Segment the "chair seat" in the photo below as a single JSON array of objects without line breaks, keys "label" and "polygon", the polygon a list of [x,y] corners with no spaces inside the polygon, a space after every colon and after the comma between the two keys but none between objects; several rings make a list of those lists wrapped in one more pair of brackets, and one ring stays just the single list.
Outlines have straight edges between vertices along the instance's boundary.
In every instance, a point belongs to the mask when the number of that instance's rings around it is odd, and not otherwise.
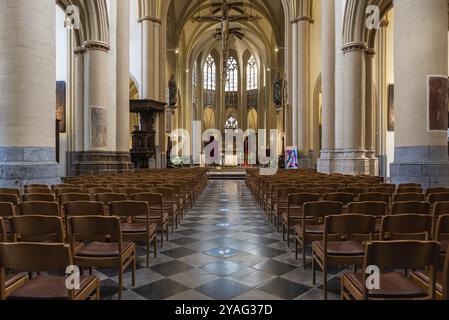
[{"label": "chair seat", "polygon": [[[389,273],[382,273],[380,277],[380,290],[369,290],[369,297],[376,299],[404,299],[423,298],[427,296],[427,293],[413,283],[410,279],[399,273],[393,272]],[[362,274],[346,273],[342,275],[348,280],[361,292],[363,293],[365,282]]]},{"label": "chair seat", "polygon": [[[8,300],[68,300],[69,298],[66,286],[66,277],[44,276],[38,276],[38,277],[28,281],[27,283],[12,293],[8,298]],[[75,290],[75,297],[78,292],[83,290],[94,281],[96,281],[96,276],[80,276],[80,290]]]},{"label": "chair seat", "polygon": [[[415,278],[424,283],[428,285],[429,283],[429,278],[427,274],[423,272],[411,272],[410,275],[411,278]],[[443,292],[443,274],[444,273],[441,272],[437,273],[436,284],[436,288],[438,292]]]},{"label": "chair seat", "polygon": [[[362,243],[355,241],[327,241],[327,254],[335,256],[365,256],[365,249]],[[313,243],[318,249],[324,252],[324,241],[318,241]]]},{"label": "chair seat", "polygon": [[[310,234],[324,234],[324,224],[319,224],[321,225],[306,225],[305,230],[306,228],[305,233]],[[303,230],[302,225],[296,226],[296,229],[297,234],[302,234],[303,232]]]},{"label": "chair seat", "polygon": [[[122,232],[125,233],[143,233],[147,232],[147,228],[146,224],[138,223],[122,223],[121,228],[122,226]],[[150,224],[149,227],[149,234],[154,234],[156,231],[156,224]]]},{"label": "chair seat", "polygon": [[[102,257],[106,258],[111,257],[119,257],[118,244],[119,243],[90,242],[92,243],[85,244],[76,254],[77,257]],[[124,242],[122,246],[122,251],[124,252],[133,246],[133,242]]]}]

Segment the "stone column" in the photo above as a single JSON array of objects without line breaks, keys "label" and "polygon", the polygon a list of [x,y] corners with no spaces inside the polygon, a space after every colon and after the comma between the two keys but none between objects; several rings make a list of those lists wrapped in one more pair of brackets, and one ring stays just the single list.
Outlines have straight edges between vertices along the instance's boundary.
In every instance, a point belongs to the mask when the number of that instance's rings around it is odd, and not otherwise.
[{"label": "stone column", "polygon": [[[344,141],[344,100],[344,55],[342,50],[343,44],[343,37],[341,36],[343,33],[343,14],[344,10],[343,5],[343,0],[335,0],[335,35],[340,35],[335,38],[336,55],[335,60],[335,157],[339,158],[343,157]],[[339,171],[336,166],[333,171]]]},{"label": "stone column", "polygon": [[74,120],[75,126],[75,150],[73,151],[80,152],[84,151],[84,49],[81,47],[74,49],[74,60],[75,68],[74,66],[75,74],[74,78],[75,104]]},{"label": "stone column", "polygon": [[[393,183],[412,182],[421,183],[424,187],[443,186],[449,186],[449,166],[447,144],[447,91],[443,86],[447,86],[448,64],[448,39],[447,34],[448,24],[447,1],[443,0],[395,0],[395,107],[396,111],[395,138],[395,161],[391,166],[391,176]],[[435,84],[429,89],[428,82],[429,76],[441,76],[440,82],[442,87]],[[428,120],[436,117],[438,113],[442,113],[442,123],[436,126],[434,122]],[[419,21],[418,25],[410,32],[410,21]]]},{"label": "stone column", "polygon": [[365,105],[366,105],[365,121],[365,142],[366,156],[369,160],[369,175],[379,175],[379,161],[376,155],[375,149],[376,125],[376,114],[374,106],[373,77],[373,62],[375,53],[375,49],[369,47],[365,52],[366,78]]},{"label": "stone column", "polygon": [[117,3],[117,67],[117,122],[116,135],[117,137],[116,148],[118,152],[129,153],[129,140],[130,136],[129,123],[130,112],[129,93],[129,64],[130,60],[129,55],[129,33],[130,11],[130,5],[129,1],[119,1]]},{"label": "stone column", "polygon": [[21,187],[26,184],[33,183],[42,183],[51,184],[59,182],[59,166],[56,162],[55,143],[55,129],[56,117],[55,113],[56,95],[55,85],[56,79],[55,42],[55,6],[54,2],[44,0],[26,1],[17,1],[0,1],[0,122],[0,187]]},{"label": "stone column", "polygon": [[310,154],[309,131],[310,116],[309,115],[309,60],[309,47],[310,23],[313,22],[312,18],[307,16],[301,16],[295,19],[296,29],[296,45],[297,55],[295,55],[296,61],[295,65],[296,69],[292,72],[296,72],[297,76],[294,77],[293,81],[293,90],[298,91],[293,102],[293,108],[297,108],[297,144],[301,159],[299,165],[302,168],[309,168],[312,166]]},{"label": "stone column", "polygon": [[321,50],[322,76],[322,147],[321,156],[318,162],[318,172],[330,173],[334,170],[332,161],[335,149],[335,5],[334,0],[322,0],[322,46]]}]

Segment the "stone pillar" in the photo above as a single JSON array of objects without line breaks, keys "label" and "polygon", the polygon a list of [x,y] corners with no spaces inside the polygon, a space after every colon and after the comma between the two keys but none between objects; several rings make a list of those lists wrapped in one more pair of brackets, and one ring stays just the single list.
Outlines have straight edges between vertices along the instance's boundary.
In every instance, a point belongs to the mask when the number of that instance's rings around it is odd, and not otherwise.
[{"label": "stone pillar", "polygon": [[366,105],[365,121],[365,142],[366,156],[369,160],[369,175],[379,175],[379,161],[376,155],[375,149],[376,115],[374,106],[373,77],[373,62],[375,51],[373,48],[368,48],[365,52],[366,78],[365,105]]},{"label": "stone pillar", "polygon": [[[447,1],[443,0],[395,0],[395,107],[396,111],[395,138],[395,161],[391,166],[391,178],[393,183],[412,182],[421,183],[424,187],[443,186],[449,186],[449,166],[447,144],[447,124],[446,120],[447,108],[447,91],[437,86],[428,88],[428,76],[439,76],[443,77],[440,81],[443,86],[447,86],[448,64],[448,39],[447,34],[448,24]],[[428,120],[438,113],[442,113],[443,122],[436,126]],[[417,26],[410,31],[410,19],[420,21]],[[431,132],[432,127],[437,130]]]},{"label": "stone pillar", "polygon": [[310,118],[309,113],[309,66],[309,47],[310,23],[313,22],[312,18],[307,16],[302,16],[295,19],[296,29],[296,49],[297,56],[295,55],[296,60],[295,64],[296,68],[293,72],[297,74],[293,80],[293,90],[298,91],[293,102],[293,108],[296,108],[297,112],[297,143],[300,156],[299,166],[302,168],[311,168],[312,166],[310,152],[309,129]]},{"label": "stone pillar", "polygon": [[322,45],[321,52],[322,74],[322,147],[321,156],[318,162],[318,172],[329,173],[333,172],[333,160],[335,149],[335,5],[334,0],[322,0]]},{"label": "stone pillar", "polygon": [[[344,104],[345,106],[344,97],[344,55],[342,50],[343,44],[343,37],[341,36],[343,33],[343,14],[344,10],[343,5],[343,0],[335,0],[335,34],[340,36],[336,36],[335,41],[336,50],[335,65],[335,157],[339,158],[343,157],[344,143]],[[336,166],[333,171],[339,171]]]},{"label": "stone pillar", "polygon": [[81,47],[74,49],[74,68],[75,74],[74,78],[75,80],[74,84],[75,98],[75,110],[74,114],[75,132],[75,151],[80,152],[84,151],[84,49]]},{"label": "stone pillar", "polygon": [[55,113],[56,97],[55,85],[56,81],[55,40],[55,6],[54,2],[43,0],[33,1],[0,1],[0,8],[0,115],[0,187],[21,187],[26,184],[33,183],[40,183],[53,184],[59,182],[59,166],[56,162],[55,143],[55,129],[56,117]]},{"label": "stone pillar", "polygon": [[117,152],[129,153],[129,141],[130,137],[129,122],[130,114],[129,91],[129,65],[130,61],[129,54],[129,34],[130,12],[130,5],[129,1],[119,1],[117,3],[117,67],[117,112],[117,123],[116,134],[117,138],[116,145]]}]

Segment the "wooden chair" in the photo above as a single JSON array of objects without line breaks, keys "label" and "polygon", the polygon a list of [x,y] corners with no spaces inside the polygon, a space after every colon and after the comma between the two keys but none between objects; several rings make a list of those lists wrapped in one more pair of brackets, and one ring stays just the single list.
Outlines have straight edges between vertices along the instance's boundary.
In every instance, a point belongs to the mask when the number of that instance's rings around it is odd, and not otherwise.
[{"label": "wooden chair", "polygon": [[55,202],[55,196],[52,194],[24,194],[22,197],[22,202],[32,202],[36,201],[45,202]]},{"label": "wooden chair", "polygon": [[[436,269],[438,266],[438,253],[440,245],[436,242],[416,241],[378,241],[367,243],[365,256],[363,265],[364,267],[363,271],[368,270],[368,266],[376,266],[380,268],[380,289],[369,289],[366,284],[369,275],[365,272],[359,273],[344,273],[341,280],[342,286],[342,299],[369,300],[430,300],[435,298],[436,276]],[[418,286],[409,278],[401,272],[387,272],[382,270],[415,269],[420,269],[423,268],[428,268],[430,276],[430,285],[428,290],[423,290]]]},{"label": "wooden chair", "polygon": [[112,184],[107,184],[106,187],[112,189],[114,193],[115,192],[119,193],[119,190],[123,188],[127,188],[128,186],[127,184],[123,183],[110,183]]},{"label": "wooden chair", "polygon": [[56,195],[56,190],[66,188],[75,188],[76,185],[75,184],[71,184],[63,183],[65,184],[61,184],[53,185],[52,184],[51,189],[54,195],[55,193]]},{"label": "wooden chair", "polygon": [[[449,193],[449,188],[445,187],[434,187],[436,188],[431,188],[427,189],[426,194],[426,198],[433,194],[444,193]],[[1,194],[1,189],[0,192]]]},{"label": "wooden chair", "polygon": [[429,201],[432,206],[436,203],[439,202],[449,202],[449,193],[436,193],[434,194],[430,194],[428,197],[428,203]]},{"label": "wooden chair", "polygon": [[30,189],[25,189],[25,194],[52,194],[52,193],[51,189],[47,188],[28,188]]},{"label": "wooden chair", "polygon": [[388,187],[370,187],[372,188],[368,188],[367,191],[369,193],[382,193],[387,194],[392,198],[395,193],[395,189]]},{"label": "wooden chair", "polygon": [[12,280],[6,276],[6,270],[9,269],[19,273],[26,272],[31,273],[52,270],[66,270],[67,266],[74,266],[73,258],[69,246],[62,244],[14,243],[8,244],[4,243],[0,245],[0,300],[45,300],[49,301],[62,300],[100,300],[99,278],[95,276],[80,276],[80,290],[67,289],[66,280],[66,276],[46,276],[40,275],[35,278],[29,279],[26,277],[16,277]]},{"label": "wooden chair", "polygon": [[422,188],[420,187],[401,187],[396,190],[396,194],[413,193],[418,193],[418,194],[423,192]]},{"label": "wooden chair", "polygon": [[393,203],[391,215],[405,214],[415,214],[419,215],[426,214],[430,214],[430,203],[426,202],[409,201],[407,202],[397,202]]},{"label": "wooden chair", "polygon": [[[443,272],[438,272],[436,276],[436,290],[435,294],[437,300],[449,300],[449,254],[447,254],[443,257],[444,263]],[[410,273],[410,279],[423,290],[427,292],[431,289],[432,280],[429,276],[429,272],[415,271]],[[447,252],[447,246],[443,248],[444,244],[441,244],[440,252],[444,250]]]},{"label": "wooden chair", "polygon": [[184,201],[182,201],[181,196],[181,189],[179,185],[175,184],[164,184],[160,186],[164,188],[172,189],[173,192],[174,202],[178,208],[178,213],[179,211],[178,217],[179,219],[178,224],[181,224],[181,219],[184,215]]},{"label": "wooden chair", "polygon": [[355,201],[356,200],[356,196],[354,194],[350,193],[336,192],[337,193],[333,193],[325,194],[323,198],[325,200],[323,201],[328,201],[339,202],[343,204],[345,206]]},{"label": "wooden chair", "polygon": [[[154,243],[154,257],[157,258],[157,225],[150,222],[150,210],[148,202],[124,201],[119,202],[111,202],[109,211],[112,217],[113,215],[125,220],[122,223],[122,227],[123,239],[126,241],[145,241],[147,250],[146,261],[147,269],[149,266],[150,248],[150,244]],[[138,216],[141,220],[135,220]],[[144,221],[142,221],[142,217],[146,217]]]},{"label": "wooden chair", "polygon": [[61,194],[59,197],[59,202],[62,206],[63,205],[68,202],[83,201],[90,201],[90,199],[91,199],[89,194],[77,193],[68,193],[66,194]]},{"label": "wooden chair", "polygon": [[[326,216],[325,221],[324,235],[322,241],[315,241],[312,245],[313,258],[312,262],[313,276],[313,284],[316,284],[316,264],[320,267],[323,272],[323,283],[324,299],[327,300],[328,292],[328,266],[333,265],[341,266],[346,265],[359,266],[363,264],[365,253],[364,245],[359,240],[372,240],[375,230],[376,218],[372,216],[348,214],[335,216]],[[330,241],[328,236],[333,236],[340,235],[340,241]]]},{"label": "wooden chair", "polygon": [[172,235],[174,232],[175,227],[177,230],[178,226],[177,220],[178,222],[177,216],[179,213],[178,208],[174,200],[174,193],[172,189],[167,188],[157,187],[158,188],[153,188],[147,191],[150,193],[161,194],[163,198],[163,208],[164,212],[167,212],[170,218],[171,229]]},{"label": "wooden chair", "polygon": [[[71,233],[72,252],[75,252],[74,261],[77,266],[87,268],[99,267],[108,268],[118,268],[119,282],[118,297],[121,301],[123,288],[123,281],[124,273],[128,266],[132,266],[132,286],[135,286],[136,260],[136,245],[132,242],[124,242],[122,238],[122,233],[120,219],[116,217],[93,216],[89,217],[70,217],[69,222]],[[74,248],[79,241],[86,243],[81,247],[76,252]]]},{"label": "wooden chair", "polygon": [[449,215],[442,215],[438,217],[435,230],[434,237],[435,240],[441,243],[441,251],[440,253],[443,258],[446,255],[448,255],[449,237]]},{"label": "wooden chair", "polygon": [[143,193],[144,191],[144,189],[128,187],[124,188],[122,188],[117,191],[122,194],[126,194],[128,197],[129,198],[134,194]]},{"label": "wooden chair", "polygon": [[108,212],[109,209],[108,207],[111,202],[121,201],[125,201],[128,200],[128,196],[126,194],[116,193],[104,193],[100,194],[96,194],[95,197],[95,201],[99,202],[103,202]]},{"label": "wooden chair", "polygon": [[392,215],[383,217],[381,231],[380,240],[384,241],[389,240],[419,240],[428,241],[431,236],[433,218],[429,215],[405,214],[401,214],[399,215]]},{"label": "wooden chair", "polygon": [[[274,207],[274,225],[279,232],[280,228],[283,214],[287,213],[288,203],[288,197],[290,194],[305,193],[301,188],[284,186],[274,189],[277,190],[277,195],[271,200]],[[269,220],[272,221],[272,219]]]},{"label": "wooden chair", "polygon": [[20,189],[6,188],[0,188],[0,194],[15,195],[19,200],[21,197],[21,193]]},{"label": "wooden chair", "polygon": [[384,202],[388,204],[390,204],[391,200],[391,195],[388,193],[369,192],[367,193],[363,193],[359,195],[359,201],[362,202]]},{"label": "wooden chair", "polygon": [[418,183],[405,183],[403,184],[399,184],[398,186],[399,190],[401,188],[413,187],[422,188],[422,185]]},{"label": "wooden chair", "polygon": [[[287,208],[286,212],[282,214],[282,225],[283,241],[287,241],[288,248],[290,245],[290,228],[300,224],[302,219],[303,214],[302,213],[304,204],[308,202],[320,202],[320,194],[304,193],[299,193],[297,194],[289,194],[287,199]],[[287,234],[287,239],[284,238]]]},{"label": "wooden chair", "polygon": [[17,214],[16,208],[12,203],[6,202],[0,202],[0,217],[3,218],[4,225],[5,229],[5,231],[4,235],[5,235],[7,239],[9,235],[13,235],[11,233],[11,228],[10,219]]},{"label": "wooden chair", "polygon": [[19,204],[20,200],[16,195],[10,194],[0,194],[0,202],[4,202],[14,204],[12,205],[17,206]]},{"label": "wooden chair", "polygon": [[136,201],[144,201],[148,203],[150,208],[150,222],[157,225],[160,232],[161,238],[161,247],[163,247],[164,237],[164,232],[165,230],[167,242],[169,239],[169,217],[168,213],[164,212],[163,205],[163,196],[160,194],[144,193],[135,194],[131,195],[131,200]]},{"label": "wooden chair", "polygon": [[37,201],[33,202],[29,202],[21,203],[19,206],[19,214],[23,216],[28,215],[54,216],[61,216],[59,205],[55,202],[42,202]]},{"label": "wooden chair", "polygon": [[305,247],[306,245],[322,239],[324,232],[324,220],[327,215],[337,215],[342,214],[343,210],[342,204],[339,202],[333,202],[323,201],[321,202],[309,202],[305,203],[302,212],[301,224],[295,227],[296,234],[295,243],[295,256],[298,261],[299,244],[301,246],[303,266],[304,270],[306,269],[306,252]]},{"label": "wooden chair", "polygon": [[54,243],[64,243],[65,239],[65,236],[62,218],[54,216],[33,216],[16,216],[11,219],[12,231],[16,242],[39,242],[41,243],[45,242]]},{"label": "wooden chair", "polygon": [[45,189],[49,189],[49,186],[45,184],[29,184],[24,186],[24,190],[26,190],[36,188]]},{"label": "wooden chair", "polygon": [[424,202],[425,200],[425,194],[421,193],[403,193],[399,194],[396,194],[393,199],[394,202],[402,202],[415,201]]},{"label": "wooden chair", "polygon": [[57,199],[59,199],[61,195],[68,194],[81,194],[83,193],[83,189],[79,188],[69,187],[65,187],[63,188],[59,188],[55,190],[55,194]]},{"label": "wooden chair", "polygon": [[[335,191],[335,189],[331,188],[323,187],[319,187],[321,188],[314,188],[308,189],[309,194],[310,193],[319,194],[321,198],[326,194],[331,193]],[[303,192],[305,192],[304,190]]]},{"label": "wooden chair", "polygon": [[96,187],[98,188],[90,188],[86,191],[91,195],[92,200],[95,201],[96,197],[94,197],[98,194],[114,193],[112,192],[114,191],[110,188]]}]

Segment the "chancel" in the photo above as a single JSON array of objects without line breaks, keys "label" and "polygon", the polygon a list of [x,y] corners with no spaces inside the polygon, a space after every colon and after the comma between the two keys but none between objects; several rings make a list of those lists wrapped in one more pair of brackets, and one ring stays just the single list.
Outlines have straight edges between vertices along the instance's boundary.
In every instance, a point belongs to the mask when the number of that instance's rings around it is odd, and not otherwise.
[{"label": "chancel", "polygon": [[175,300],[180,301],[223,300],[257,301],[258,308],[230,304],[219,309],[184,303],[170,315],[210,317],[214,313],[269,316],[278,310],[264,300],[399,300],[449,300],[449,154],[448,150],[449,80],[449,0],[0,0],[0,300]]}]

